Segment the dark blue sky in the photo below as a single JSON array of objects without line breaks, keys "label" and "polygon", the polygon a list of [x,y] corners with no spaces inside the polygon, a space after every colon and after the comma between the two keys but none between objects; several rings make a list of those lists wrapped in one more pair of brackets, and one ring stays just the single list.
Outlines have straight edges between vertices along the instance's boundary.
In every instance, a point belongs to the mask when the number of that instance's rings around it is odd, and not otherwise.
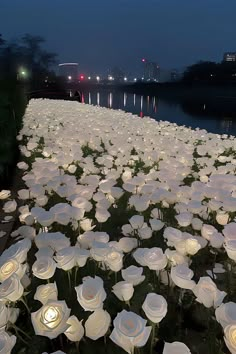
[{"label": "dark blue sky", "polygon": [[103,72],[107,69],[117,65],[133,73],[137,72],[141,65],[142,56],[159,63],[162,68],[180,68],[200,60],[206,60],[221,61],[224,51],[236,51],[236,31],[235,26],[236,0],[82,0],[0,0],[0,32],[6,40],[22,36],[25,32],[43,36],[47,41],[45,46],[48,50],[58,53],[60,61],[74,61],[79,63],[81,71],[89,71]]}]

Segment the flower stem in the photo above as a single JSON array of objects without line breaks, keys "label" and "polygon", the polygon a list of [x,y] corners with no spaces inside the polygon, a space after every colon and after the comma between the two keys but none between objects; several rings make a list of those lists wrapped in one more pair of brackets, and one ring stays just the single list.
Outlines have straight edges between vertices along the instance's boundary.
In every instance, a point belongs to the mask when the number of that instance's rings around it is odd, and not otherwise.
[{"label": "flower stem", "polygon": [[21,332],[23,334],[30,340],[31,340],[31,337],[24,331],[14,324],[12,326],[16,332],[17,334],[17,332]]},{"label": "flower stem", "polygon": [[23,303],[27,310],[30,315],[31,312],[26,302],[22,297],[21,299],[18,300],[21,301]]},{"label": "flower stem", "polygon": [[152,333],[150,345],[150,354],[154,353],[153,352],[153,348],[155,339],[155,337],[156,323],[152,323]]}]

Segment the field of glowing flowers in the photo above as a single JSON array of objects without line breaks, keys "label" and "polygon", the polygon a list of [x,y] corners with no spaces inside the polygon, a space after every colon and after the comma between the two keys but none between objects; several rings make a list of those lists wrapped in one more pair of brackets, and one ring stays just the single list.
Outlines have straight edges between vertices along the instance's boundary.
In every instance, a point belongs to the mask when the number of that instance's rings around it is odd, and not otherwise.
[{"label": "field of glowing flowers", "polygon": [[18,191],[16,200],[12,198],[11,191],[1,190],[0,203],[7,219],[17,209],[19,222],[11,234],[11,242],[0,258],[0,353],[65,353],[98,354],[102,353],[171,354],[221,354],[236,353],[236,173],[236,137],[222,136],[147,118],[141,119],[131,114],[67,101],[31,100],[24,115],[24,125],[17,138],[20,144],[21,160],[18,165],[24,187]]}]

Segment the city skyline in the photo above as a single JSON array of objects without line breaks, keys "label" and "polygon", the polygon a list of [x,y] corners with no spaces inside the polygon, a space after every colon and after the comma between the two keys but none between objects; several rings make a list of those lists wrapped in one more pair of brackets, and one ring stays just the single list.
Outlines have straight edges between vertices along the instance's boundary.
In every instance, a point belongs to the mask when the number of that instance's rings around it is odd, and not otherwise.
[{"label": "city skyline", "polygon": [[133,1],[119,0],[115,3],[107,0],[96,1],[90,0],[81,5],[75,0],[58,0],[56,4],[43,0],[39,2],[11,0],[1,0],[0,9],[0,31],[5,39],[10,40],[28,33],[45,37],[45,49],[58,53],[58,62],[79,62],[79,72],[90,72],[92,67],[95,72],[105,72],[115,66],[121,67],[127,72],[131,72],[135,75],[141,71],[143,57],[157,63],[162,68],[170,69],[175,68],[181,69],[200,60],[221,61],[224,52],[234,52],[236,48],[234,42],[234,14],[236,10],[236,3],[232,0],[228,0],[226,6],[224,0],[200,0],[196,2],[168,0],[164,1],[160,0]]}]

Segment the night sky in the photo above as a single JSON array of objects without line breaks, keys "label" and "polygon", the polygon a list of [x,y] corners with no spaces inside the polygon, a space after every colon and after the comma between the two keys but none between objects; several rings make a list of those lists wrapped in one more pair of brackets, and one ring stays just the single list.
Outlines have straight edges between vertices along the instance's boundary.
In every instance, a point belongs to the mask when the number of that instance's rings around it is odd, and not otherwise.
[{"label": "night sky", "polygon": [[82,0],[0,0],[0,32],[4,38],[8,40],[17,38],[26,33],[43,36],[47,41],[44,47],[50,51],[58,53],[60,62],[78,62],[80,66],[80,72],[90,72],[105,73],[107,69],[116,65],[123,68],[127,73],[137,73],[140,69],[142,57],[155,61],[163,68],[170,69],[175,68],[179,69],[201,60],[221,61],[224,51],[236,51],[236,31],[235,26],[236,0]]}]

